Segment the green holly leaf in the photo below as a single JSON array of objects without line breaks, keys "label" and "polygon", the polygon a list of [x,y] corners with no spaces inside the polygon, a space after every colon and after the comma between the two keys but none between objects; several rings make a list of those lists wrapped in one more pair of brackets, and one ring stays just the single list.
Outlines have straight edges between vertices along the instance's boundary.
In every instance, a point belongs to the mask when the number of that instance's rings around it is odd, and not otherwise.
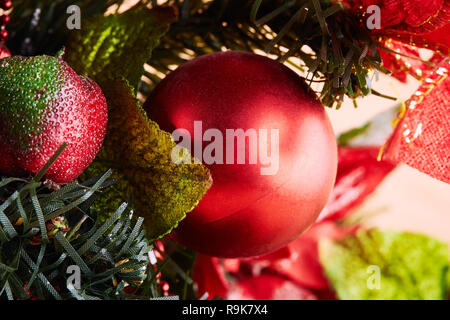
[{"label": "green holly leaf", "polygon": [[124,200],[130,201],[139,215],[145,217],[145,224],[148,235],[152,240],[170,232],[197,204],[212,184],[211,176],[206,168],[197,164],[175,164],[171,159],[172,150],[175,144],[170,134],[159,129],[158,125],[148,118],[135,96],[135,90],[143,72],[143,66],[149,59],[153,50],[176,16],[176,11],[170,7],[151,9],[134,9],[119,15],[101,16],[85,23],[82,29],[73,34],[67,47],[66,60],[78,73],[89,76],[98,82],[108,102],[108,126],[104,144],[96,159],[84,174],[85,178],[96,176],[109,168],[113,169],[116,183],[108,194],[98,205],[103,211],[110,212]]},{"label": "green holly leaf", "polygon": [[177,14],[175,7],[158,7],[152,10],[143,8],[130,10],[122,14],[114,14],[107,16],[96,16],[84,22],[81,29],[75,31],[70,35],[66,50],[65,59],[78,74],[88,76],[100,84],[104,81],[110,79],[124,78],[136,89],[144,70],[144,63],[150,59],[152,51],[158,44],[161,37],[169,30],[170,24],[176,20]]},{"label": "green holly leaf", "polygon": [[341,146],[348,146],[351,141],[355,138],[359,137],[364,134],[366,134],[369,128],[371,123],[367,121],[367,123],[359,127],[353,128],[339,135],[338,140],[338,145]]},{"label": "green holly leaf", "polygon": [[436,240],[425,236],[411,233],[383,232],[372,229],[367,231],[360,231],[356,235],[347,237],[340,241],[336,242],[327,241],[321,242],[319,247],[320,259],[326,274],[340,299],[403,299],[407,300],[416,299],[445,299],[447,295],[447,282],[449,262],[448,249],[447,245]]}]

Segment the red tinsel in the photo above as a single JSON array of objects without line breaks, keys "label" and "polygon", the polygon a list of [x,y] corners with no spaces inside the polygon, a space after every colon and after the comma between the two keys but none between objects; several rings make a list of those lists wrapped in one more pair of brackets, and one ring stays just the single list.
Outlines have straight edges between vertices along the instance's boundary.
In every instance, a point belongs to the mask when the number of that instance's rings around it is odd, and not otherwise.
[{"label": "red tinsel", "polygon": [[368,7],[372,5],[377,5],[380,9],[381,17],[381,30],[373,30],[380,33],[393,32],[394,30],[403,35],[415,35],[429,33],[444,27],[448,24],[450,15],[450,1],[446,0],[346,0],[341,1],[353,11],[365,17]]}]

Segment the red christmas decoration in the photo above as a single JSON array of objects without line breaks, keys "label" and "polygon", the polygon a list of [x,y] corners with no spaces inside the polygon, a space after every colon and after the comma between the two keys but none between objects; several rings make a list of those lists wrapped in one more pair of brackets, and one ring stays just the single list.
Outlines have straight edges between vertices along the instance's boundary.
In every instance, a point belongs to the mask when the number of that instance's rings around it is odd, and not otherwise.
[{"label": "red christmas decoration", "polygon": [[[304,234],[287,246],[272,254],[250,259],[222,259],[199,254],[194,269],[193,277],[197,287],[197,293],[200,298],[206,294],[209,300],[215,297],[223,297],[229,299],[294,299],[298,300],[315,299],[334,299],[334,295],[323,273],[322,267],[319,261],[318,246],[319,241],[326,239],[333,240],[338,240],[356,231],[356,227],[342,227],[330,221],[317,223]],[[288,290],[280,289],[283,293],[283,297],[276,295],[276,285],[283,287],[285,286],[293,290],[290,295]]]},{"label": "red christmas decoration", "polygon": [[407,103],[405,112],[394,133],[386,144],[384,158],[396,162],[403,162],[435,178],[450,184],[450,124],[449,103],[448,98],[450,90],[450,78],[449,76],[450,64],[448,59],[436,67],[435,72],[430,75]]},{"label": "red christmas decoration", "polygon": [[2,0],[0,3],[0,8],[5,9],[3,10],[8,10],[12,8],[12,1],[10,0]]},{"label": "red christmas decoration", "polygon": [[[247,259],[219,259],[199,254],[194,269],[193,277],[198,289],[199,297],[207,293],[210,300],[216,296],[237,299],[241,298],[252,299],[275,299],[279,297],[273,288],[277,283],[287,299],[335,299],[334,294],[328,283],[319,260],[318,246],[320,241],[327,240],[338,240],[357,231],[361,227],[357,225],[343,226],[335,222],[347,218],[354,208],[362,203],[376,188],[395,166],[387,161],[377,161],[379,147],[344,147],[339,149],[339,163],[336,183],[331,196],[318,221],[311,228],[298,238],[286,246],[268,255]],[[287,293],[286,287],[292,288],[291,294]]]},{"label": "red christmas decoration", "polygon": [[432,72],[436,64],[440,63],[446,56],[436,53],[426,62],[421,59],[418,48],[406,44],[390,39],[386,39],[381,43],[387,48],[396,52],[396,54],[385,50],[380,50],[380,54],[383,62],[383,66],[393,73],[390,75],[402,82],[407,82],[407,75],[410,75],[419,80],[423,81],[428,73]]},{"label": "red christmas decoration", "polygon": [[197,287],[197,291],[199,298],[206,294],[210,300],[216,296],[222,297],[226,297],[228,293],[229,289],[229,284],[225,277],[225,269],[219,262],[216,258],[212,258],[209,256],[198,254],[195,263],[193,275],[193,279]]},{"label": "red christmas decoration", "polygon": [[[448,76],[449,64],[448,56],[450,52],[450,0],[347,0],[345,2],[351,10],[363,17],[368,17],[365,13],[368,6],[377,4],[381,10],[381,30],[373,29],[374,36],[379,37],[381,44],[395,52],[381,51],[384,66],[393,72],[393,76],[402,81],[406,81],[406,75],[409,74],[422,81],[422,85],[408,102],[394,133],[385,146],[384,158],[396,162],[402,162],[445,182],[450,183],[450,174],[448,169],[450,164],[450,119],[448,115],[449,104],[448,99],[450,91]],[[432,58],[426,63],[416,59],[420,57],[418,48],[426,48],[434,52]]]},{"label": "red christmas decoration", "polygon": [[3,42],[7,40],[8,36],[9,35],[7,30],[4,29],[0,31],[0,41]]},{"label": "red christmas decoration", "polygon": [[8,15],[4,14],[5,15],[0,16],[0,25],[5,26],[10,22],[10,17]]},{"label": "red christmas decoration", "polygon": [[384,179],[395,167],[394,163],[387,161],[377,161],[380,147],[376,146],[368,147],[339,147],[339,164],[336,182],[327,204],[319,216],[318,221],[342,220],[355,208],[361,204],[377,187]]},{"label": "red christmas decoration", "polygon": [[[0,160],[0,173],[7,175],[27,176],[39,172],[45,165],[50,158],[63,143],[68,144],[64,151],[47,171],[44,177],[55,183],[67,183],[72,181],[80,175],[94,159],[101,146],[106,133],[107,117],[107,107],[106,100],[99,86],[91,79],[77,75],[61,58],[39,56],[34,58],[12,57],[0,60],[0,68],[2,75],[0,86],[4,97],[11,97],[7,102],[4,98],[0,106],[0,149],[2,153]],[[28,84],[27,91],[15,84],[24,82]],[[28,72],[31,68],[33,73]]]},{"label": "red christmas decoration", "polygon": [[353,11],[362,17],[364,22],[370,15],[366,14],[369,6],[375,5],[380,8],[381,28],[372,30],[375,32],[384,34],[389,33],[396,34],[400,33],[400,38],[407,35],[416,35],[424,33],[428,33],[444,27],[448,24],[448,19],[450,15],[450,1],[446,0],[344,0],[343,2]]},{"label": "red christmas decoration", "polygon": [[[6,14],[4,14],[0,16],[0,42],[5,42],[7,39],[9,34],[5,28],[10,21],[10,17]],[[11,9],[12,7],[12,2],[9,0],[4,0],[0,1],[0,9],[7,10]],[[0,59],[1,57],[1,51],[0,53]]]},{"label": "red christmas decoration", "polygon": [[7,47],[4,45],[0,43],[0,59],[1,59],[11,56],[11,54]]},{"label": "red christmas decoration", "polygon": [[[265,57],[245,52],[226,52],[203,56],[187,63],[180,67],[163,80],[153,92],[145,106],[150,118],[154,119],[164,129],[171,132],[176,128],[187,130],[196,143],[204,146],[202,133],[195,132],[194,121],[202,121],[203,130],[216,129],[225,136],[227,130],[268,130],[268,137],[274,130],[278,130],[279,138],[263,145],[259,142],[258,149],[267,147],[278,159],[277,170],[273,174],[263,175],[261,169],[266,167],[259,158],[256,164],[250,164],[249,146],[236,148],[230,163],[224,159],[230,154],[223,153],[224,164],[216,163],[209,165],[213,179],[213,185],[195,209],[172,234],[180,243],[205,254],[227,257],[239,257],[260,255],[278,249],[294,239],[314,222],[327,200],[335,179],[337,154],[335,137],[324,109],[315,96],[295,73],[283,65]],[[238,149],[246,154],[244,164],[238,164]],[[224,150],[228,150],[229,142],[224,141]]]}]

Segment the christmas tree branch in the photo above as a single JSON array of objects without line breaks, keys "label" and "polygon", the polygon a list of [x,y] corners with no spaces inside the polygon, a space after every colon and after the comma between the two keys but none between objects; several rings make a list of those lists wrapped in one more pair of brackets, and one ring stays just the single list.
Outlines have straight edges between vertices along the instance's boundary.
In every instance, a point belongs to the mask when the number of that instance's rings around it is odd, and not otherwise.
[{"label": "christmas tree branch", "polygon": [[[253,51],[264,51],[271,54],[281,62],[285,62],[298,69],[309,83],[319,83],[321,86],[314,86],[324,105],[339,107],[345,95],[353,99],[373,93],[367,80],[370,70],[376,70],[389,73],[382,65],[379,53],[380,45],[355,15],[339,3],[327,0],[226,0],[166,0],[157,4],[177,7],[180,14],[177,22],[173,24],[167,35],[163,38],[159,47],[155,49],[146,69],[145,76],[139,87],[142,100],[146,97],[155,84],[177,66],[199,55],[227,49]],[[7,45],[13,52],[25,55],[54,54],[64,45],[68,32],[65,23],[67,15],[65,11],[69,5],[76,3],[82,7],[83,20],[99,13],[105,13],[113,4],[118,8],[122,1],[114,0],[93,1],[89,0],[77,1],[65,0],[57,3],[47,0],[33,1],[17,0],[12,15],[11,36]],[[156,6],[156,1],[139,1],[134,7]]]},{"label": "christmas tree branch", "polygon": [[[389,73],[382,65],[378,49],[378,44],[369,32],[350,11],[340,4],[333,4],[328,1],[310,0],[292,1],[260,0],[242,1],[232,0],[228,1],[192,1],[179,8],[185,13],[162,40],[161,45],[155,49],[146,74],[149,81],[140,88],[146,95],[155,83],[172,69],[168,67],[178,65],[196,56],[225,49],[256,51],[260,50],[275,55],[280,62],[287,62],[305,73],[304,77],[310,83],[317,82],[323,85],[317,89],[324,105],[340,107],[345,95],[352,99],[372,93],[368,79],[369,70],[377,70]],[[173,0],[166,4],[176,4]]]},{"label": "christmas tree branch", "polygon": [[[148,252],[152,249],[141,227],[143,222],[142,218],[133,219],[132,208],[124,202],[104,224],[97,223],[98,212],[92,208],[92,204],[111,183],[108,179],[111,171],[83,183],[73,182],[57,190],[48,189],[40,179],[65,148],[64,144],[33,179],[5,178],[0,181],[0,196],[3,200],[0,206],[0,296],[9,299],[126,299],[131,297],[125,290],[126,286],[138,291],[141,285],[148,277],[153,278],[155,270],[148,270]],[[80,269],[79,287],[70,283],[68,271],[75,267]],[[154,281],[149,283],[154,287],[153,294],[159,294]]]}]

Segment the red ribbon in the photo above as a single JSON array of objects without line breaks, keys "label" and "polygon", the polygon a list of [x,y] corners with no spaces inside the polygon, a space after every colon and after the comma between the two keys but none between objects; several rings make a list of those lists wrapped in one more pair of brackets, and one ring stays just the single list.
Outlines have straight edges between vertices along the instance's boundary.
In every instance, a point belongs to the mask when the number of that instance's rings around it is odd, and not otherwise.
[{"label": "red ribbon", "polygon": [[[381,44],[394,52],[381,51],[381,56],[385,67],[392,72],[392,76],[402,81],[406,81],[407,73],[422,81],[420,88],[406,103],[406,109],[397,127],[385,146],[384,159],[396,162],[403,162],[437,179],[450,183],[450,120],[449,116],[450,106],[448,99],[450,95],[450,86],[448,77],[450,45],[450,0],[346,0],[342,2],[358,15],[366,19],[371,16],[367,12],[367,6],[376,5],[380,7],[381,29],[372,31]],[[427,63],[420,61],[418,48],[426,48],[434,51],[434,55]]]},{"label": "red ribbon", "polygon": [[384,155],[384,159],[396,162],[403,162],[435,178],[450,184],[450,105],[448,100],[450,91],[450,79],[449,75],[450,67],[449,59],[446,59],[437,66],[434,72],[429,75],[423,82],[421,86],[406,104],[406,110],[394,133],[388,141]]}]

